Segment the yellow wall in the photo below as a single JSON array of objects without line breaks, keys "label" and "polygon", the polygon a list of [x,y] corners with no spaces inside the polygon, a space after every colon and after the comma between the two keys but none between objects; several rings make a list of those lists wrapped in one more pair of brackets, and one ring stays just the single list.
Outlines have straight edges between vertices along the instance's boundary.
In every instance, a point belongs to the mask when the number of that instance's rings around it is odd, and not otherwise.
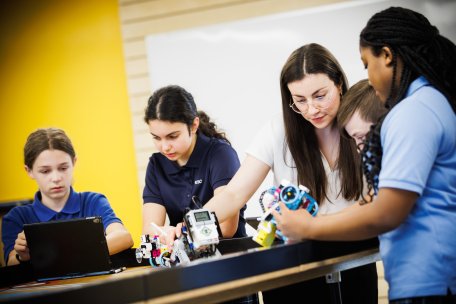
[{"label": "yellow wall", "polygon": [[93,191],[106,194],[114,210],[132,234],[137,244],[139,239],[141,219],[140,212],[141,202],[136,170],[130,111],[128,101],[117,0],[75,1],[47,0],[0,1],[0,144],[0,202],[33,197],[37,186],[24,172],[22,149],[28,134],[37,128],[52,126],[63,128],[71,138],[78,158],[75,169],[75,191]]}]

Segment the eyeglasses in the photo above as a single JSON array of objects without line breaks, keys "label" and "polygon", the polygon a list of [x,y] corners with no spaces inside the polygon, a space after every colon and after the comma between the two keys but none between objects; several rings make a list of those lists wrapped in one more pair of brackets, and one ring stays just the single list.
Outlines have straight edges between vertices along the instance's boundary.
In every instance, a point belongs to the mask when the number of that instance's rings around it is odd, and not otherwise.
[{"label": "eyeglasses", "polygon": [[333,86],[328,92],[324,93],[320,93],[316,96],[310,100],[306,99],[307,100],[301,100],[295,101],[291,98],[289,106],[293,111],[299,114],[303,114],[307,113],[309,108],[309,104],[310,104],[315,108],[319,109],[320,110],[325,108],[329,106],[333,99],[334,92],[336,91]]}]

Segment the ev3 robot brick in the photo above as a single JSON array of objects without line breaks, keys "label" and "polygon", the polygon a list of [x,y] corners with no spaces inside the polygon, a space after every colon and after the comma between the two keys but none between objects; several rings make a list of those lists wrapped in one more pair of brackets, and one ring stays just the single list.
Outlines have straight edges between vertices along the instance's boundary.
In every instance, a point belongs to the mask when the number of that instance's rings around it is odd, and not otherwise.
[{"label": "ev3 robot brick", "polygon": [[160,242],[159,236],[141,235],[141,245],[136,249],[136,258],[139,264],[143,259],[148,259],[152,267],[170,267],[188,263],[193,260],[201,258],[214,257],[221,255],[217,248],[221,232],[215,213],[204,209],[189,210],[184,217],[185,224],[182,228],[182,233],[180,237],[174,241],[172,251]]}]

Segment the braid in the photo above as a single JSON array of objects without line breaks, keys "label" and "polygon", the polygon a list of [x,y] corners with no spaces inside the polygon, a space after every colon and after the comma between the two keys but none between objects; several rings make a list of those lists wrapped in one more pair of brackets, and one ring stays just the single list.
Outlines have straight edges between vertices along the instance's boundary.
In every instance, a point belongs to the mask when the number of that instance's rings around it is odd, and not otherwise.
[{"label": "braid", "polygon": [[209,137],[214,137],[225,141],[229,144],[231,143],[226,137],[225,133],[218,131],[215,123],[211,121],[209,116],[203,111],[198,111],[193,96],[183,88],[177,85],[169,85],[156,90],[149,99],[145,112],[144,121],[148,123],[153,120],[160,120],[164,121],[185,123],[187,125],[189,133],[195,118],[199,117],[200,122],[199,129],[203,134]]},{"label": "braid", "polygon": [[[419,76],[423,76],[438,90],[446,97],[455,113],[456,113],[456,65],[456,45],[446,38],[440,35],[438,29],[430,23],[426,17],[419,13],[400,7],[391,7],[372,16],[360,35],[360,47],[369,47],[375,56],[379,55],[383,47],[387,47],[391,50],[393,57],[393,73],[391,90],[386,101],[386,106],[391,109],[404,98],[411,83]],[[381,169],[382,151],[380,136],[380,132],[384,117],[376,125],[372,126],[367,136],[362,154],[363,162],[363,170],[368,183],[368,189],[373,191],[374,196],[378,190],[378,177]],[[401,73],[397,71],[397,58],[402,59],[403,65]],[[399,86],[395,86],[397,75],[400,75]]]},{"label": "braid", "polygon": [[394,106],[395,104],[393,100],[395,100],[394,95],[395,93],[396,95],[396,89],[394,85],[395,81],[396,83],[397,69],[397,64],[396,55],[394,51],[390,51],[392,52],[393,60],[393,70],[391,82],[391,90],[389,95],[386,101],[386,108],[390,109],[390,108]]},{"label": "braid", "polygon": [[362,168],[364,175],[366,177],[368,192],[366,193],[370,196],[370,200],[366,201],[363,195],[364,202],[373,202],[373,196],[377,194],[378,190],[379,175],[381,168],[382,150],[380,138],[380,132],[383,121],[387,113],[385,113],[379,120],[377,123],[372,125],[369,132],[366,136],[366,138],[363,143],[364,144],[363,149],[361,152],[362,158]]}]

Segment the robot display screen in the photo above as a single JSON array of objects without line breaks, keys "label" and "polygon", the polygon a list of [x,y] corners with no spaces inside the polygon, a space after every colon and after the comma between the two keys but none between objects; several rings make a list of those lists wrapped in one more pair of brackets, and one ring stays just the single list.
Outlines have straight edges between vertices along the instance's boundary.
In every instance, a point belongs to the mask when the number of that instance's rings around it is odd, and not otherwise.
[{"label": "robot display screen", "polygon": [[201,212],[198,212],[194,213],[195,218],[197,222],[204,221],[206,221],[210,220],[209,212],[205,211]]}]

